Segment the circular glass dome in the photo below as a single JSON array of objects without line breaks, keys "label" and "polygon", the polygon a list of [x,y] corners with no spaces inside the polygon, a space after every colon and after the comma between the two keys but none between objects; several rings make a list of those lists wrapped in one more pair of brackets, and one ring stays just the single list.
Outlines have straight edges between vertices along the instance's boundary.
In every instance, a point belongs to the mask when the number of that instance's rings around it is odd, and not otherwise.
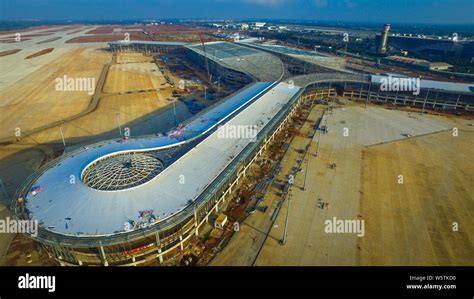
[{"label": "circular glass dome", "polygon": [[82,181],[88,186],[95,189],[105,191],[115,191],[127,189],[146,183],[152,179],[164,169],[163,163],[157,158],[151,155],[140,153],[128,153],[108,157],[100,160],[88,166],[82,173]]}]

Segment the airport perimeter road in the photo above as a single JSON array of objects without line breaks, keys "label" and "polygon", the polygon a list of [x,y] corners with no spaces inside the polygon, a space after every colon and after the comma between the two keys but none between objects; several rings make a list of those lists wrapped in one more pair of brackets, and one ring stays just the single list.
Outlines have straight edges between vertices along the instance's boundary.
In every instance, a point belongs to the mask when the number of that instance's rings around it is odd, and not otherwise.
[{"label": "airport perimeter road", "polygon": [[[282,230],[275,234],[275,228],[272,227],[271,216],[281,198],[275,194],[278,190],[274,187],[270,186],[261,205],[269,205],[265,214],[259,211],[250,215],[240,226],[240,231],[234,234],[233,238],[225,248],[210,263],[211,266],[253,266],[265,241],[274,243],[278,243],[282,236]],[[290,173],[293,166],[297,165],[297,160],[303,157],[296,151],[304,149],[309,142],[309,138],[296,135],[291,143],[287,153],[283,158],[282,163],[282,168],[277,177],[282,181],[287,181],[287,175]],[[303,136],[307,132],[313,131],[312,127],[317,120],[322,114],[325,107],[320,106],[313,109],[301,130]],[[297,174],[297,184],[291,190],[297,189],[303,185],[304,171]],[[285,218],[287,201],[282,205],[286,208],[280,210],[278,218]],[[316,138],[314,138],[311,148],[315,149],[315,142]],[[283,229],[283,223],[279,223],[278,225]],[[292,219],[290,219],[290,227],[291,223]]]}]

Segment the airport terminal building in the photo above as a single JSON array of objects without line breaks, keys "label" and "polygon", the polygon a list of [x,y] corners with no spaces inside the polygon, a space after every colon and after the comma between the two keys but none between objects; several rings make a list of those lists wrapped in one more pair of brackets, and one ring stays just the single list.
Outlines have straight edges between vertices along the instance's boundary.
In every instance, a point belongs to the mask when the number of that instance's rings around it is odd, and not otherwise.
[{"label": "airport terminal building", "polygon": [[[285,61],[277,57],[283,54],[280,48],[275,54],[269,48],[265,51],[252,47],[224,42],[206,43],[205,53],[201,45],[192,45],[145,42],[110,42],[111,51],[131,51],[167,54],[180,51],[201,67],[209,67],[214,76],[239,81],[248,85],[220,103],[198,114],[187,122],[168,132],[135,138],[110,140],[88,146],[69,152],[45,165],[30,177],[18,191],[12,205],[12,211],[17,219],[30,219],[39,221],[40,229],[35,239],[62,265],[136,265],[152,263],[166,264],[185,248],[192,238],[200,235],[204,224],[225,205],[250,167],[262,154],[272,142],[277,134],[285,130],[290,119],[302,103],[319,99],[323,96],[340,96],[373,103],[403,105],[427,109],[453,110],[471,114],[474,110],[474,91],[467,85],[437,85],[432,82],[424,82],[418,95],[408,92],[380,91],[380,77],[331,70],[329,65],[304,67],[307,73],[296,76],[287,69],[300,69],[311,60],[301,62],[295,55]],[[231,138],[219,133],[224,126],[249,126],[256,130],[256,138]]]}]

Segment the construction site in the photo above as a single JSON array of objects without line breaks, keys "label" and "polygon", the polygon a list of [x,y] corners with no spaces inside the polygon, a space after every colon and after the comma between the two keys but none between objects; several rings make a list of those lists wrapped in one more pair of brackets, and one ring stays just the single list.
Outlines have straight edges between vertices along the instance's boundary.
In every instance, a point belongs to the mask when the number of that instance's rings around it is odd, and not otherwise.
[{"label": "construction site", "polygon": [[[474,256],[470,253],[472,238],[470,230],[473,224],[470,216],[472,187],[469,176],[474,169],[466,164],[462,170],[449,178],[450,184],[444,184],[446,173],[451,173],[473,153],[471,148],[473,141],[472,120],[462,120],[384,108],[349,104],[348,100],[337,99],[338,104],[328,109],[314,109],[290,144],[290,150],[281,163],[282,172],[275,181],[285,183],[289,175],[295,175],[294,187],[289,188],[284,205],[281,200],[281,185],[270,186],[262,196],[265,200],[259,204],[271,210],[282,208],[278,215],[257,213],[246,218],[232,242],[212,260],[211,265],[255,266],[360,265],[472,265]],[[332,235],[325,233],[325,221],[334,217],[341,219],[365,219],[365,235],[361,238],[350,234]],[[453,222],[457,222],[467,230],[456,232],[452,231]],[[450,162],[440,167],[436,162],[450,156]],[[451,131],[456,126],[462,134],[454,138]],[[402,185],[398,183],[399,174],[406,178]],[[426,148],[436,147],[427,156]],[[315,123],[321,123],[319,131],[313,127]],[[286,245],[281,245],[286,230]],[[344,136],[344,128],[348,128],[349,136]],[[393,119],[389,127],[384,122]]]},{"label": "construction site", "polygon": [[[21,41],[7,47],[23,47],[18,56],[14,55],[5,56],[1,63],[3,69],[9,69],[2,78],[1,101],[4,129],[1,134],[2,146],[1,154],[2,216],[6,217],[10,215],[6,209],[9,199],[21,183],[30,175],[32,170],[62,154],[65,149],[62,140],[63,135],[68,149],[78,148],[85,144],[113,138],[122,135],[121,129],[127,129],[132,136],[153,134],[173,127],[209,106],[217,103],[217,97],[225,97],[233,91],[235,87],[229,87],[223,82],[216,86],[207,83],[207,75],[202,71],[181,63],[180,58],[155,56],[145,53],[112,53],[107,51],[108,43],[67,44],[67,38],[78,36],[94,28],[84,26],[83,28],[71,27],[58,28],[53,34],[50,28],[34,31]],[[55,88],[55,79],[63,76],[95,79],[96,84],[93,96],[83,91],[58,92]],[[49,54],[22,61],[23,57],[39,51],[40,44],[36,44],[45,34],[59,36],[43,46],[54,43],[55,51]],[[18,256],[19,251],[13,250],[11,256],[14,261],[19,258],[24,265],[31,257]],[[25,242],[31,247],[31,240],[19,236],[19,244]],[[6,235],[8,242],[1,242],[7,246],[12,236]],[[6,246],[2,251],[2,257],[6,252]],[[36,251],[29,249],[28,254]]]},{"label": "construction site", "polygon": [[[168,265],[197,266],[420,265],[474,265],[472,164],[466,163],[474,153],[474,95],[465,84],[451,85],[422,81],[419,94],[381,90],[379,77],[356,73],[347,69],[343,59],[282,47],[209,40],[198,30],[177,27],[183,36],[164,41],[139,27],[129,40],[123,40],[123,33],[135,28],[62,27],[46,37],[42,35],[43,29],[25,33],[29,38],[18,43],[0,44],[0,65],[11,73],[0,78],[0,117],[5,129],[0,132],[0,185],[2,197],[1,217],[38,220],[40,228],[37,236],[2,234],[1,263],[7,265]],[[365,220],[364,237],[353,234],[330,234],[325,231],[325,221],[332,218]],[[55,78],[90,78],[95,84],[93,91],[58,91]],[[256,131],[254,138],[222,138],[219,131],[222,126],[250,126]],[[34,55],[50,47],[55,49],[41,55]]]}]

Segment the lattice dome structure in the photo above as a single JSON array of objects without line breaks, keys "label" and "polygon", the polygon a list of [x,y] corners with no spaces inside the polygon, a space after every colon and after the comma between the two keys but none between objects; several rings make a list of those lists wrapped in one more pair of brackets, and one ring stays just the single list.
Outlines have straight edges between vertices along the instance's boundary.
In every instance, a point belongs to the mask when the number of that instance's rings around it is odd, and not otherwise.
[{"label": "lattice dome structure", "polygon": [[95,189],[105,191],[115,191],[127,189],[143,184],[151,180],[165,168],[163,163],[157,158],[150,154],[138,153],[125,153],[127,154],[116,155],[102,159],[88,166],[84,171],[82,175],[83,182],[88,186]]}]

